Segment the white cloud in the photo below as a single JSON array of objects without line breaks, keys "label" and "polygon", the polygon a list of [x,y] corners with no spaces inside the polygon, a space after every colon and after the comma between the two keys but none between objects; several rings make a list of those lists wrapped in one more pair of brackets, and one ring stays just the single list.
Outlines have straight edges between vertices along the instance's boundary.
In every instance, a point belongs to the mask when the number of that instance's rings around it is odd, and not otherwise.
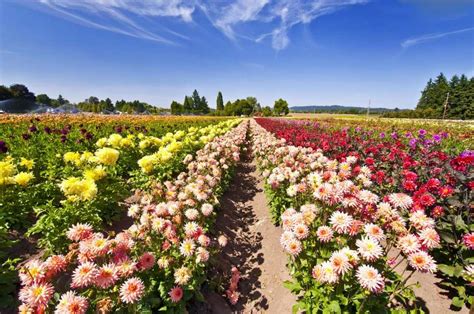
[{"label": "white cloud", "polygon": [[[167,17],[178,18],[185,22],[192,22],[192,14],[194,10],[194,6],[185,4],[182,0],[159,0],[153,1],[141,0],[40,0],[39,2],[57,14],[72,21],[83,25],[137,38],[155,41],[163,43],[172,44],[174,41],[156,33],[139,24],[137,18],[133,18],[133,15],[140,17]],[[185,39],[188,37],[173,31],[167,30],[168,34]],[[104,18],[104,15],[108,17],[108,19]]]},{"label": "white cloud", "polygon": [[[155,18],[176,18],[184,22],[193,22],[193,14],[199,9],[203,12],[214,26],[230,39],[244,38],[260,43],[270,36],[273,49],[280,50],[285,48],[290,44],[289,31],[297,24],[307,24],[322,16],[331,14],[343,8],[366,3],[371,0],[227,0],[223,1],[211,0],[38,0],[57,14],[76,22],[88,26],[138,38],[165,43],[172,43],[177,39],[188,39],[188,36],[169,29],[160,29],[161,33],[144,26],[142,17]],[[244,23],[255,27],[250,28],[251,33],[237,31]]]},{"label": "white cloud", "polygon": [[466,32],[473,31],[474,27],[470,27],[470,28],[461,29],[459,30],[441,33],[429,34],[423,35],[421,36],[408,39],[400,43],[403,48],[407,48],[415,45],[420,44],[438,39],[448,36]]},{"label": "white cloud", "polygon": [[[236,33],[235,28],[240,24],[252,22],[262,24],[257,26],[264,28],[268,28],[266,32],[257,36],[254,41],[259,42],[263,41],[266,37],[271,37],[272,45],[273,49],[280,50],[286,48],[290,42],[288,34],[289,30],[294,26],[300,24],[307,24],[320,17],[326,15],[333,13],[345,7],[366,3],[370,0],[271,0],[239,0],[227,6],[219,6],[209,0],[209,4],[202,4],[210,19],[216,27],[222,31],[226,36],[232,39],[236,39]],[[246,39],[247,34],[238,36]]]},{"label": "white cloud", "polygon": [[245,22],[254,21],[258,19],[258,15],[263,8],[268,4],[269,0],[238,0],[233,3],[229,5],[223,7],[213,8],[214,10],[218,9],[216,20],[212,22],[219,29],[227,36],[232,39],[235,39],[235,36],[233,28],[234,25]]}]

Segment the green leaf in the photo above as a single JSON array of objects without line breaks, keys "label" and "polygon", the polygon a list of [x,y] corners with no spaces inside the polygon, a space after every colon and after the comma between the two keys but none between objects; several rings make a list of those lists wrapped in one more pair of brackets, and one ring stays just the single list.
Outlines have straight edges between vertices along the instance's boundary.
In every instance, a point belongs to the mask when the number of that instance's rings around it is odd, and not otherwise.
[{"label": "green leaf", "polygon": [[456,243],[456,239],[455,238],[452,234],[452,233],[445,231],[440,231],[439,233],[442,240],[447,243],[452,243],[452,244]]},{"label": "green leaf", "polygon": [[288,289],[292,292],[297,293],[299,293],[302,289],[301,285],[297,282],[293,282],[288,280],[286,281],[284,281],[283,286]]},{"label": "green leaf", "polygon": [[455,307],[462,308],[464,305],[464,301],[458,297],[454,297],[452,300],[452,305]]},{"label": "green leaf", "polygon": [[464,230],[467,231],[468,229],[468,227],[464,221],[461,215],[457,215],[454,221],[457,228],[458,229]]},{"label": "green leaf", "polygon": [[329,310],[333,313],[341,313],[341,309],[339,303],[340,302],[335,301],[333,301],[329,304],[328,309]]},{"label": "green leaf", "polygon": [[451,266],[443,264],[439,264],[438,267],[439,270],[445,274],[449,276],[453,276],[455,271],[455,268]]}]

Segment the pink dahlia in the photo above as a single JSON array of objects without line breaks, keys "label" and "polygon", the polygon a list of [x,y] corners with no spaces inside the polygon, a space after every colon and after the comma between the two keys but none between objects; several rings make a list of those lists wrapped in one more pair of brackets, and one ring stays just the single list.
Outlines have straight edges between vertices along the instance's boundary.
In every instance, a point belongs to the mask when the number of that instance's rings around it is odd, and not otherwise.
[{"label": "pink dahlia", "polygon": [[149,269],[153,267],[155,263],[155,258],[153,254],[149,252],[145,252],[139,259],[138,263],[138,267],[143,270]]},{"label": "pink dahlia", "polygon": [[72,278],[72,282],[71,287],[75,288],[80,287],[86,287],[94,283],[95,280],[99,273],[99,271],[97,268],[96,264],[95,264],[91,262],[86,262],[82,264],[81,264],[74,270]]},{"label": "pink dahlia", "polygon": [[470,249],[473,250],[474,248],[474,231],[473,233],[467,234],[463,236],[463,241],[466,246]]},{"label": "pink dahlia", "polygon": [[179,302],[182,299],[183,295],[183,290],[181,287],[177,286],[175,286],[168,293],[172,302],[175,303]]},{"label": "pink dahlia", "polygon": [[86,239],[92,235],[93,231],[92,227],[91,225],[86,223],[87,224],[77,224],[72,226],[67,232],[67,236],[70,240],[78,242],[79,241]]},{"label": "pink dahlia", "polygon": [[101,288],[105,289],[110,287],[115,283],[118,278],[117,269],[115,265],[113,264],[107,264],[99,268],[97,277],[95,279],[95,285],[96,285]]},{"label": "pink dahlia", "polygon": [[46,268],[48,269],[48,273],[52,274],[52,275],[56,274],[61,271],[62,271],[66,268],[67,264],[67,262],[65,256],[61,255],[51,255],[45,262]]},{"label": "pink dahlia", "polygon": [[317,230],[317,234],[318,240],[322,242],[326,242],[330,241],[333,237],[333,232],[331,228],[327,226],[320,226]]},{"label": "pink dahlia", "polygon": [[82,314],[86,313],[89,304],[86,298],[81,296],[77,296],[75,292],[69,291],[62,295],[54,313],[57,314]]},{"label": "pink dahlia", "polygon": [[123,302],[129,304],[134,303],[141,299],[144,293],[145,288],[143,283],[142,280],[136,277],[133,277],[124,282],[120,288],[120,297]]},{"label": "pink dahlia", "polygon": [[21,290],[19,295],[19,299],[26,304],[32,307],[39,308],[45,308],[54,293],[54,289],[52,285],[48,283],[40,284],[35,283],[30,286],[25,287]]}]

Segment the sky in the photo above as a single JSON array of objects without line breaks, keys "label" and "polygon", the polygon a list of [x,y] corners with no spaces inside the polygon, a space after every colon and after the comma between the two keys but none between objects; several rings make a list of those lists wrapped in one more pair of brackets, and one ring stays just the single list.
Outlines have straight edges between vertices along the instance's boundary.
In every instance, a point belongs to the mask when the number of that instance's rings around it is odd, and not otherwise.
[{"label": "sky", "polygon": [[36,94],[45,93],[54,98],[59,94],[74,102],[82,101],[92,95],[102,98],[133,100],[138,99],[160,107],[168,107],[173,100],[181,101],[195,89],[208,99],[210,106],[214,108],[218,91],[222,91],[225,102],[254,95],[263,106],[272,104],[278,98],[285,98],[291,106],[318,105],[339,105],[366,106],[370,100],[373,107],[414,108],[427,81],[442,72],[449,77],[455,74],[474,76],[474,1],[470,0],[169,0],[0,0],[0,84],[23,83]]}]

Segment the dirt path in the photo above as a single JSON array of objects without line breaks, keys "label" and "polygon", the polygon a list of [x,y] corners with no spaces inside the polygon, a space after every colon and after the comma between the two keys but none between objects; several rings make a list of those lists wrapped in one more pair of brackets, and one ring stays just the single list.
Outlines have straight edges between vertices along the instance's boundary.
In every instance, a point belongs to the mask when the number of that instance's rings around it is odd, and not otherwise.
[{"label": "dirt path", "polygon": [[230,240],[222,255],[223,260],[221,265],[227,273],[232,265],[237,266],[242,276],[239,286],[240,298],[237,304],[233,306],[225,306],[213,296],[209,302],[213,313],[259,313],[263,312],[274,313],[290,313],[295,300],[294,296],[282,285],[283,281],[290,279],[285,266],[287,258],[281,248],[279,241],[281,231],[271,223],[265,196],[263,190],[263,183],[256,171],[250,157],[246,157],[236,171],[236,175],[230,187],[221,200],[221,207],[216,224],[219,233],[224,233]]}]

